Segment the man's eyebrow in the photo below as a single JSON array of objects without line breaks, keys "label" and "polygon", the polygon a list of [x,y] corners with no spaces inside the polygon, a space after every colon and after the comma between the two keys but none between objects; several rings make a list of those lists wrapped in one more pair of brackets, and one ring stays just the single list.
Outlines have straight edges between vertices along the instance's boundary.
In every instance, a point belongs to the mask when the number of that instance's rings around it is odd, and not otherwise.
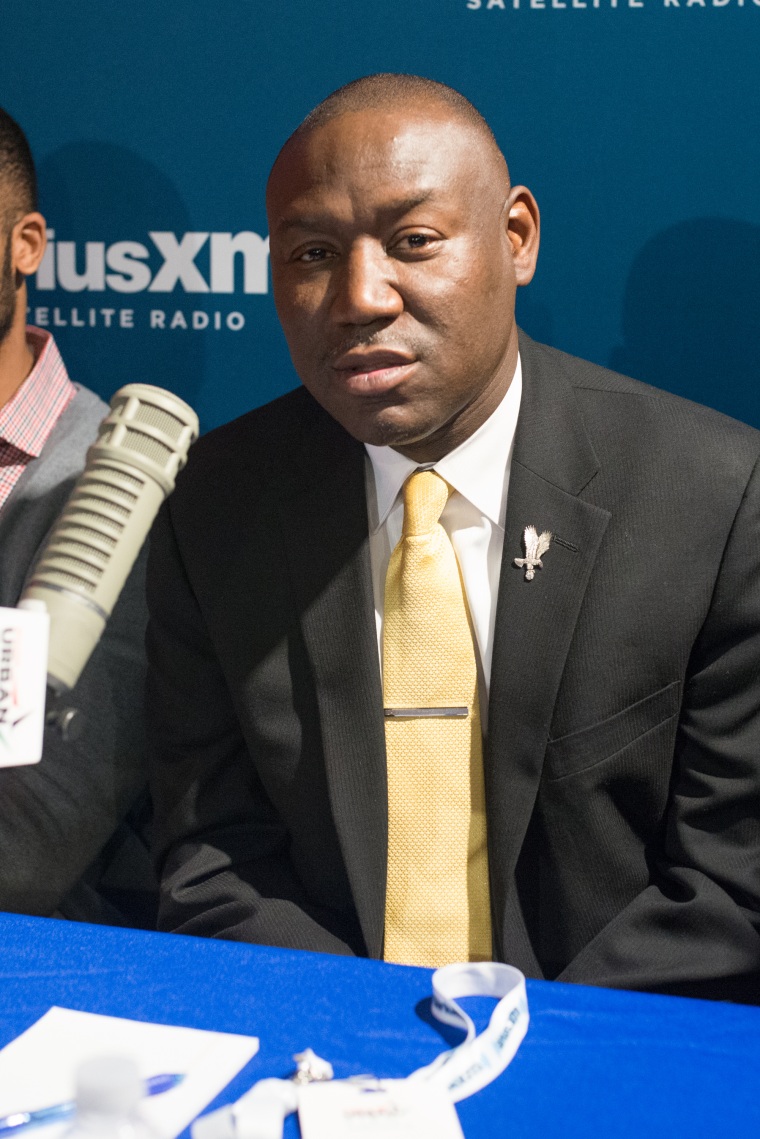
[{"label": "man's eyebrow", "polygon": [[[296,229],[311,231],[320,231],[336,223],[335,215],[326,213],[298,214],[285,214],[277,220],[277,229],[281,232]],[[420,193],[391,201],[378,210],[378,215],[383,218],[400,216],[436,197],[436,192],[434,188]]]},{"label": "man's eyebrow", "polygon": [[381,214],[398,215],[408,212],[418,206],[424,204],[432,199],[436,196],[436,190],[432,187],[431,189],[391,202],[380,211]]}]

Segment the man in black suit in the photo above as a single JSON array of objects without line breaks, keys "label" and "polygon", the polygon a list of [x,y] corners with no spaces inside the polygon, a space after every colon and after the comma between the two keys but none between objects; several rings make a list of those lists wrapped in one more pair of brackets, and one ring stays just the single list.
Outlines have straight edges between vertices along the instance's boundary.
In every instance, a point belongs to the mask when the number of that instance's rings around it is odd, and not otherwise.
[{"label": "man in black suit", "polygon": [[[154,783],[163,929],[323,951],[383,956],[388,937],[389,786],[381,670],[384,578],[401,528],[402,486],[417,467],[432,468],[453,488],[440,519],[457,556],[469,608],[481,709],[492,954],[539,978],[745,1000],[757,1000],[760,957],[760,559],[758,547],[758,432],[709,411],[531,341],[514,325],[514,290],[532,278],[538,246],[538,208],[526,187],[513,186],[492,135],[476,111],[452,89],[413,77],[376,75],[342,88],[312,113],[279,153],[267,189],[276,305],[303,388],[212,433],[199,443],[154,533],[149,579],[152,734],[156,745]],[[431,843],[448,795],[430,787]],[[553,536],[539,563],[529,530]]]}]

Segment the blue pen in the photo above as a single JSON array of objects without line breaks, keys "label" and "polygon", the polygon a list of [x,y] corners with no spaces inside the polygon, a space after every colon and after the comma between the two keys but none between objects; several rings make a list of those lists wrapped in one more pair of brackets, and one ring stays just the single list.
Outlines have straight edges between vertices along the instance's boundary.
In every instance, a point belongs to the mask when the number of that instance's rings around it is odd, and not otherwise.
[{"label": "blue pen", "polygon": [[[50,1123],[65,1120],[73,1116],[77,1107],[73,1100],[28,1112],[16,1112],[0,1118],[0,1136],[11,1134],[15,1135],[24,1130]],[[161,1074],[148,1078],[145,1082],[145,1095],[152,1096],[163,1093],[179,1085],[184,1079],[184,1074]]]}]

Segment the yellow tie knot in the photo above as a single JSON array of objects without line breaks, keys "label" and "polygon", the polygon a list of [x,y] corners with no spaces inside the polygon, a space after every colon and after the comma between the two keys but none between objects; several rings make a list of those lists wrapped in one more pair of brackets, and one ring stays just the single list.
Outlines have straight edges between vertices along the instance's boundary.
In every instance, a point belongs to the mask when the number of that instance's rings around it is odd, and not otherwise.
[{"label": "yellow tie knot", "polygon": [[437,524],[445,506],[450,493],[450,486],[434,470],[417,470],[409,477],[403,486],[404,513],[403,524],[403,537],[418,536],[430,533]]}]

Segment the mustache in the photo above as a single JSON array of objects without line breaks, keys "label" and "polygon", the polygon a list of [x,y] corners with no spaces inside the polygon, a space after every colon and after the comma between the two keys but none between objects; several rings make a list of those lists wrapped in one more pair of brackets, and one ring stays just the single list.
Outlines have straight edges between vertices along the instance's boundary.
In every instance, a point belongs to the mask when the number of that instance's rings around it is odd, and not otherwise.
[{"label": "mustache", "polygon": [[330,348],[323,357],[326,363],[331,364],[352,350],[359,349],[397,352],[419,356],[423,351],[424,347],[417,337],[406,338],[402,340],[397,337],[389,338],[379,332],[371,334],[349,336]]}]

